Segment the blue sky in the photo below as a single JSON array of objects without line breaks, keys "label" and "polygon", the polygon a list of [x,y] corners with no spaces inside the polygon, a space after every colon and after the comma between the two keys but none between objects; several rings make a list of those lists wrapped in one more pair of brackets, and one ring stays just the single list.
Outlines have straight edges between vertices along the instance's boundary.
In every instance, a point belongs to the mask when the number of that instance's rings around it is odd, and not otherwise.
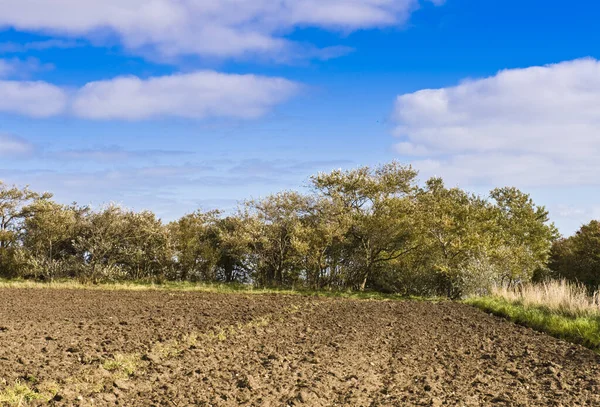
[{"label": "blue sky", "polygon": [[600,160],[600,115],[600,29],[596,20],[600,10],[598,2],[466,0],[102,0],[0,0],[0,180],[54,192],[58,201],[99,205],[113,200],[135,209],[152,209],[167,221],[197,209],[233,208],[239,200],[302,187],[313,172],[381,163],[394,159],[416,166],[422,180],[436,174],[449,183],[483,194],[495,186],[514,185],[532,194],[537,203],[545,205],[564,235],[572,233],[582,223],[600,216]]}]

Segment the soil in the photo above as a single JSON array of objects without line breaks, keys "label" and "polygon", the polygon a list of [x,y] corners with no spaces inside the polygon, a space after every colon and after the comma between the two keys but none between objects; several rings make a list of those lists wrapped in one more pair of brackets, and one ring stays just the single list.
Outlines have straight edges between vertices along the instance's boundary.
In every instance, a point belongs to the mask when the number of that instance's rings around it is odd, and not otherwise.
[{"label": "soil", "polygon": [[451,302],[373,301],[274,295],[215,294],[183,292],[26,289],[0,289],[0,394],[16,383],[26,384],[34,393],[51,401],[29,397],[28,405],[89,406],[489,406],[600,406],[600,355],[487,314],[466,305]]}]

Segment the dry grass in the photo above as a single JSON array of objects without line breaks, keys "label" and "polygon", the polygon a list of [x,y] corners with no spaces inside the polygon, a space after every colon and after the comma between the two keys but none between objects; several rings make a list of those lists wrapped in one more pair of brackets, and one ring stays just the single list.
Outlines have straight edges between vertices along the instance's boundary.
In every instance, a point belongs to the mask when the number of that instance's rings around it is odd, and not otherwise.
[{"label": "dry grass", "polygon": [[136,372],[136,370],[140,363],[140,359],[139,355],[135,354],[116,354],[112,359],[108,360],[103,363],[103,368],[108,371],[113,372],[114,375],[126,377],[133,376]]},{"label": "dry grass", "polygon": [[512,321],[572,342],[582,344],[600,353],[600,300],[598,291],[591,296],[583,286],[562,281],[551,281],[540,284],[530,284],[510,289],[506,288],[496,288],[491,296],[467,298],[467,303],[499,316],[504,317]]},{"label": "dry grass", "polygon": [[290,289],[268,288],[256,288],[249,284],[231,283],[204,283],[176,282],[168,281],[160,284],[146,281],[122,281],[111,283],[87,284],[74,280],[57,280],[50,282],[42,282],[18,279],[0,279],[0,289],[66,289],[129,291],[172,291],[195,292],[226,294],[240,294],[244,295],[255,294],[260,295],[269,294],[292,295],[370,300],[416,300],[439,301],[444,299],[438,298],[428,298],[387,294],[371,291],[360,292],[350,291]]},{"label": "dry grass", "polygon": [[82,283],[76,280],[57,280],[50,282],[41,282],[37,281],[16,279],[12,280],[0,279],[0,288],[39,289],[64,289],[105,290],[130,291],[138,291],[169,290],[201,292],[220,293],[233,293],[238,292],[246,294],[253,293],[259,294],[272,293],[276,290],[264,289],[258,289],[249,285],[239,284],[207,284],[183,282],[166,282],[161,284],[157,284],[152,282],[136,281],[126,281],[110,283],[90,284]]},{"label": "dry grass", "polygon": [[550,311],[569,316],[583,316],[600,317],[600,293],[596,291],[593,295],[589,295],[584,285],[569,283],[563,280],[561,281],[554,281],[538,284],[528,284],[511,289],[504,287],[499,287],[493,290],[493,296],[504,299],[509,302],[523,305],[525,307],[535,307],[544,308]]}]

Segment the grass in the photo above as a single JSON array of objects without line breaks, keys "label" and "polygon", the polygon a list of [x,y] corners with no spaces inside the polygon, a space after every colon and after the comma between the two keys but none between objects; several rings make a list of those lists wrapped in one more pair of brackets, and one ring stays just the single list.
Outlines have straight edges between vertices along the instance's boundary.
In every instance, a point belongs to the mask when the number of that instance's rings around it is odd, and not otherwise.
[{"label": "grass", "polygon": [[112,372],[117,375],[122,375],[128,377],[134,375],[138,366],[140,363],[140,359],[139,355],[133,354],[116,354],[113,359],[108,360],[103,363],[103,368],[108,371]]},{"label": "grass", "polygon": [[503,298],[511,302],[521,304],[526,307],[537,307],[544,308],[551,312],[571,317],[588,316],[595,316],[600,317],[600,293],[596,292],[589,296],[588,290],[582,285],[570,283],[562,280],[560,281],[551,281],[539,284],[530,284],[511,289],[505,287],[493,289],[493,296]]},{"label": "grass", "polygon": [[151,282],[139,281],[130,281],[95,284],[86,284],[73,280],[58,280],[51,282],[44,282],[16,279],[12,280],[0,279],[0,288],[41,289],[70,289],[103,290],[148,291],[152,290],[167,291],[196,292],[231,294],[251,294],[266,295],[270,294],[293,295],[370,300],[437,300],[420,297],[412,297],[368,291],[362,292],[350,291],[291,289],[265,288],[256,288],[251,285],[243,284],[216,284],[181,282],[167,282],[159,284]]},{"label": "grass", "polygon": [[175,338],[166,342],[157,342],[152,346],[151,353],[158,356],[162,359],[168,359],[173,358],[178,356],[182,353],[184,349],[180,343]]},{"label": "grass", "polygon": [[513,289],[501,288],[494,289],[491,296],[469,298],[465,302],[483,310],[508,319],[514,322],[571,342],[578,343],[600,353],[600,306],[598,293],[589,296],[584,287],[562,281],[547,282],[549,283],[527,285]]},{"label": "grass", "polygon": [[0,391],[0,406],[23,406],[32,401],[39,400],[49,401],[53,396],[51,395],[44,395],[32,389],[25,383],[18,381],[10,386],[3,387]]}]

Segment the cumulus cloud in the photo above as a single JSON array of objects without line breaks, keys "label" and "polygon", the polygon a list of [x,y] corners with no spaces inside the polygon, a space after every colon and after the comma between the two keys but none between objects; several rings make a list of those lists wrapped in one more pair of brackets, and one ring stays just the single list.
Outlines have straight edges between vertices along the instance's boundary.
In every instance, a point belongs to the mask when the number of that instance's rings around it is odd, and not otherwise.
[{"label": "cumulus cloud", "polygon": [[[420,0],[105,0],[101,1],[93,0],[0,0],[0,26],[7,26],[26,31],[56,33],[73,37],[93,37],[104,29],[117,34],[125,46],[131,49],[151,47],[166,56],[189,54],[229,57],[239,57],[247,54],[280,53],[289,48],[291,44],[284,35],[300,27],[316,27],[331,30],[349,31],[403,24],[414,9],[418,8]],[[438,5],[444,2],[440,0],[423,0]]]},{"label": "cumulus cloud", "polygon": [[96,119],[126,119],[133,120],[164,116],[174,116],[190,118],[221,117],[233,117],[250,118],[261,116],[277,104],[287,99],[297,91],[298,85],[285,79],[248,75],[223,74],[211,71],[203,71],[192,73],[150,78],[145,80],[135,77],[120,77],[112,80],[95,82],[85,85],[76,95],[73,102],[74,113],[80,117]]},{"label": "cumulus cloud", "polygon": [[0,157],[6,157],[25,156],[29,155],[33,153],[35,149],[34,145],[26,140],[16,136],[8,134],[4,134],[0,133]]},{"label": "cumulus cloud", "polygon": [[465,81],[456,86],[439,89],[427,89],[397,97],[394,115],[397,122],[396,135],[402,139],[396,146],[397,152],[409,158],[427,175],[437,174],[456,182],[485,185],[508,183],[527,186],[584,185],[599,185],[600,153],[600,62],[593,59],[582,59],[550,65],[501,71],[493,77]]},{"label": "cumulus cloud", "polygon": [[120,77],[110,80],[90,82],[78,90],[69,91],[45,82],[36,82],[0,80],[0,112],[13,113],[40,118],[55,116],[68,113],[85,119],[114,119],[137,120],[170,116],[200,119],[211,117],[255,118],[266,113],[275,106],[291,97],[301,88],[299,84],[282,78],[251,75],[224,74],[212,71],[200,71],[193,73],[172,75],[142,79],[134,76]]},{"label": "cumulus cloud", "polygon": [[54,116],[63,113],[66,108],[68,100],[67,94],[63,89],[48,83],[37,81],[16,81],[0,80],[0,112],[9,113],[14,113],[38,118],[42,118]]}]

